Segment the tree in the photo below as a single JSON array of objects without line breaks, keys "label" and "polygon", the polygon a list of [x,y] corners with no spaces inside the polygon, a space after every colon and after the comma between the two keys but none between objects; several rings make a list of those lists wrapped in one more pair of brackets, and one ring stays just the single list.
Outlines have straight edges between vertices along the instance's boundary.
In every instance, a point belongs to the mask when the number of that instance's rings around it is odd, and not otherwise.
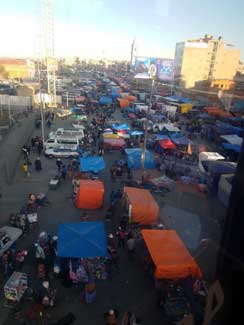
[{"label": "tree", "polygon": [[0,65],[0,77],[6,79],[10,78],[9,77],[9,73],[8,73],[3,65]]}]

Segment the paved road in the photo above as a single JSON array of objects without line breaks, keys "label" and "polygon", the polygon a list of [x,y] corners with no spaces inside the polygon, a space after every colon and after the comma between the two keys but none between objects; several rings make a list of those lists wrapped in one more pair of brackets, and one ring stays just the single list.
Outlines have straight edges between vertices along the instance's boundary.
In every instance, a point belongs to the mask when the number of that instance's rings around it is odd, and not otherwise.
[{"label": "paved road", "polygon": [[[122,313],[130,309],[141,317],[143,325],[157,325],[164,324],[161,311],[157,306],[157,300],[152,280],[144,272],[139,257],[134,263],[129,263],[126,252],[120,250],[120,273],[114,276],[112,280],[98,282],[97,289],[97,301],[93,304],[88,306],[80,301],[80,290],[79,286],[66,289],[57,282],[59,290],[59,298],[57,306],[50,313],[50,319],[57,319],[71,310],[77,318],[75,324],[96,325],[103,324],[102,314],[109,308],[114,307]],[[12,185],[6,186],[3,191],[3,195],[1,211],[1,223],[5,225],[9,212],[16,212],[25,202],[28,194],[42,192],[47,193],[51,206],[38,210],[40,229],[21,239],[19,245],[30,250],[30,254],[23,269],[31,275],[31,280],[34,284],[36,280],[36,268],[33,264],[33,252],[32,247],[39,231],[45,230],[56,234],[59,223],[78,221],[82,212],[74,207],[69,197],[72,189],[70,180],[64,181],[56,191],[48,190],[49,179],[56,174],[56,168],[55,161],[42,157],[43,170],[39,173],[33,171],[30,177],[25,178],[21,168],[23,161],[19,162],[18,169]],[[219,230],[214,217],[223,213],[219,204],[213,200],[207,200],[192,194],[183,194],[176,191],[163,197],[159,195],[154,196],[160,204],[161,212],[166,204],[192,212],[191,219],[185,219],[181,227],[188,227],[190,233],[194,232],[196,223],[200,230],[198,241],[202,238],[208,236],[217,240]],[[88,212],[92,220],[104,219],[111,190],[119,187],[119,182],[110,183],[109,167],[115,159],[120,157],[120,153],[107,153],[105,157],[106,169],[101,175],[105,185],[105,204],[102,210]],[[0,324],[16,324],[8,315],[8,310],[1,308],[0,313]],[[107,232],[113,231],[117,223],[117,214],[111,222],[105,221]],[[70,121],[56,120],[54,127],[70,127]],[[30,157],[34,160],[37,154],[33,153]],[[205,266],[204,271],[208,274],[209,268]],[[168,216],[161,214],[162,221]],[[116,113],[116,118],[121,118],[120,113]],[[7,279],[1,278],[1,285]],[[192,216],[197,219],[192,222]],[[201,265],[201,255],[198,261]],[[175,222],[173,218],[172,228]],[[212,269],[213,265],[208,264]],[[35,135],[40,132],[35,131]],[[180,230],[181,226],[177,225]]]}]

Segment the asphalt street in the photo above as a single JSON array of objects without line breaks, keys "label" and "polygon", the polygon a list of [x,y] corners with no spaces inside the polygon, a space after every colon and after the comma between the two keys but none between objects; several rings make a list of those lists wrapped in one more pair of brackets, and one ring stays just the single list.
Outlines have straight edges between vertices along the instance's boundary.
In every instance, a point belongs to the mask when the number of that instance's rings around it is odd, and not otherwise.
[{"label": "asphalt street", "polygon": [[[126,252],[119,248],[120,260],[120,272],[111,279],[97,283],[97,299],[93,304],[87,305],[80,301],[81,288],[77,285],[71,288],[63,288],[56,279],[51,280],[58,288],[58,300],[56,306],[48,312],[48,320],[56,320],[63,316],[69,311],[73,312],[77,319],[75,324],[96,325],[103,324],[103,313],[112,308],[118,309],[121,317],[125,311],[131,310],[141,317],[143,325],[155,325],[166,324],[162,318],[162,312],[158,306],[153,281],[144,271],[139,255],[133,263],[128,260]],[[18,243],[19,247],[28,249],[29,255],[24,266],[23,270],[31,275],[31,281],[35,285],[36,277],[36,267],[33,263],[33,245],[40,231],[46,231],[53,234],[57,233],[58,225],[65,222],[78,222],[83,212],[75,207],[70,198],[72,191],[71,179],[66,179],[57,190],[49,190],[48,185],[49,181],[58,171],[54,160],[41,156],[43,170],[39,172],[33,171],[29,177],[25,177],[22,170],[23,158],[19,162],[16,174],[11,185],[5,185],[3,189],[3,196],[1,200],[1,226],[7,223],[9,213],[18,211],[26,202],[29,193],[46,193],[50,202],[50,206],[38,209],[39,228],[34,230],[29,234],[21,238]],[[195,254],[206,278],[212,279],[216,257],[215,252],[210,249],[210,253],[206,256],[205,252],[199,252],[198,247],[202,238],[211,238],[214,242],[218,243],[220,236],[218,221],[223,216],[225,211],[215,198],[201,196],[190,193],[183,193],[177,189],[175,191],[163,196],[160,194],[154,195],[160,206],[160,217],[163,222],[170,223],[171,227],[176,229],[181,236],[186,242],[194,237],[194,246],[191,252]],[[107,232],[115,231],[118,221],[119,209],[110,221],[106,221],[105,217],[108,206],[110,193],[112,189],[120,188],[120,180],[111,183],[109,169],[113,161],[120,158],[120,153],[105,153],[106,170],[100,174],[105,186],[105,201],[102,209],[88,212],[89,220],[105,220]],[[11,312],[3,306],[3,299],[1,299],[0,314],[0,324],[19,324],[10,316]],[[71,121],[57,119],[51,129],[59,127],[71,127]],[[118,111],[114,118],[122,120],[122,115]],[[178,212],[164,212],[172,206]],[[0,282],[2,286],[7,279],[1,275]],[[33,163],[37,154],[31,152],[31,158]],[[40,130],[35,130],[33,135],[40,135]],[[0,290],[1,298],[3,298],[3,290]],[[211,260],[207,257],[212,254]],[[179,212],[184,209],[184,213]]]}]

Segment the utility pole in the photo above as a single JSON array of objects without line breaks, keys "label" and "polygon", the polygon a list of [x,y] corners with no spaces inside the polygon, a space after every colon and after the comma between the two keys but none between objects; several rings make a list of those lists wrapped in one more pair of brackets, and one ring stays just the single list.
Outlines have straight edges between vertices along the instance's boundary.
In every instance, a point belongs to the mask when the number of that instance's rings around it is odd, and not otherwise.
[{"label": "utility pole", "polygon": [[56,77],[57,61],[55,57],[54,44],[54,25],[53,4],[53,0],[38,0],[40,4],[40,11],[39,9],[40,17],[41,39],[42,41],[40,45],[41,49],[43,63],[45,64],[46,68],[47,88],[48,94],[50,98],[50,103],[51,107],[57,107],[56,96]]},{"label": "utility pole", "polygon": [[69,104],[69,99],[68,94],[70,93],[66,92],[66,105],[68,110]]},{"label": "utility pole", "polygon": [[45,123],[44,114],[44,107],[43,107],[45,103],[44,101],[43,103],[43,94],[40,94],[40,101],[41,99],[40,103],[41,119],[42,133],[42,137],[43,145],[44,145],[45,140],[45,136],[44,121]]},{"label": "utility pole", "polygon": [[45,123],[44,119],[43,104],[43,99],[41,87],[41,75],[40,66],[40,62],[38,59],[38,70],[39,86],[39,98],[40,104],[39,102],[40,107],[41,121],[42,135],[42,139],[44,145],[45,140],[45,136],[44,121]]}]

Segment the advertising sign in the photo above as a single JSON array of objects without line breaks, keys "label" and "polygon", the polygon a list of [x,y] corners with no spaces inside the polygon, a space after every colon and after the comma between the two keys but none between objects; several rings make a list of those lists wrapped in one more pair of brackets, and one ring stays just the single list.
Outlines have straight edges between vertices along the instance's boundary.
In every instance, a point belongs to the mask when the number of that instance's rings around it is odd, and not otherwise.
[{"label": "advertising sign", "polygon": [[156,58],[146,57],[136,57],[135,62],[135,71],[138,73],[144,73],[151,76],[156,75],[157,64],[157,60]]},{"label": "advertising sign", "polygon": [[159,80],[164,81],[172,81],[174,77],[174,60],[172,59],[157,59],[157,76]]}]

